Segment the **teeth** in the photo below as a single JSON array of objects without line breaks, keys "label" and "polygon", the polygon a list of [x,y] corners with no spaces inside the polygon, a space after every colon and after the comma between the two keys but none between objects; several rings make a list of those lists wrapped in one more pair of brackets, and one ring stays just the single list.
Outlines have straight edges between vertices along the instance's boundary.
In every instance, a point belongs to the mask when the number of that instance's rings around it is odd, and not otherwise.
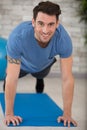
[{"label": "teeth", "polygon": [[42,35],[46,37],[50,35]]}]

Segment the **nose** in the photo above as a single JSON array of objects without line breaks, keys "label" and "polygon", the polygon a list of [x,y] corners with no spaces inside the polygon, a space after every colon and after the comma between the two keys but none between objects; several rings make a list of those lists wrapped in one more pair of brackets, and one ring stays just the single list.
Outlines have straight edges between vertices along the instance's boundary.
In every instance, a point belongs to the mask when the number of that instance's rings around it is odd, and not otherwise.
[{"label": "nose", "polygon": [[48,32],[48,27],[46,26],[44,26],[42,30],[44,34],[47,34]]}]

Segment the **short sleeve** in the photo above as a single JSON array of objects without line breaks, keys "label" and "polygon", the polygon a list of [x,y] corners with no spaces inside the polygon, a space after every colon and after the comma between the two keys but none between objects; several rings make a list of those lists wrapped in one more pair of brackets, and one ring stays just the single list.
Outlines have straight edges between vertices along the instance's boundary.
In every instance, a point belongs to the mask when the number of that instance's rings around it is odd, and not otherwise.
[{"label": "short sleeve", "polygon": [[21,57],[21,40],[19,36],[13,34],[12,36],[12,33],[9,37],[8,41],[7,42],[7,55],[11,57],[12,58],[16,59],[20,59]]},{"label": "short sleeve", "polygon": [[58,50],[60,58],[67,58],[72,55],[73,48],[72,43],[72,41],[69,35],[65,29],[63,27],[61,30],[59,43],[58,44]]}]

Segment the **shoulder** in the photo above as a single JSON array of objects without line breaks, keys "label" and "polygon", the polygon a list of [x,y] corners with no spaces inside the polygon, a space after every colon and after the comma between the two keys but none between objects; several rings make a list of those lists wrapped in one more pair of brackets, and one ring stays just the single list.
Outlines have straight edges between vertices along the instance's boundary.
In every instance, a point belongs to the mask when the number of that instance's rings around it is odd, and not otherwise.
[{"label": "shoulder", "polygon": [[[60,57],[67,57],[71,55],[72,51],[72,41],[70,36],[66,29],[65,29],[63,25],[59,24],[58,28],[56,30],[56,36],[58,40],[57,39],[58,43],[58,47],[60,55]],[[59,37],[59,38],[58,39],[58,37]]]},{"label": "shoulder", "polygon": [[31,21],[27,21],[23,22],[19,24],[12,30],[11,35],[13,34],[14,36],[14,34],[19,35],[23,33],[25,31],[23,30],[28,30],[32,28],[32,24]]},{"label": "shoulder", "polygon": [[60,39],[66,38],[66,41],[68,37],[70,40],[70,36],[68,32],[62,24],[59,24],[59,25],[56,30],[56,34],[60,36]]},{"label": "shoulder", "polygon": [[56,33],[55,34],[58,39],[59,37],[59,41],[63,43],[63,42],[68,43],[66,42],[71,42],[71,38],[68,32],[64,27],[63,25],[59,24],[58,28],[56,29]]},{"label": "shoulder", "polygon": [[17,25],[11,32],[8,39],[10,41],[15,41],[15,42],[19,40],[20,41],[21,40],[22,42],[23,37],[27,36],[27,34],[31,33],[32,28],[33,30],[32,23],[31,21],[25,21],[27,22],[23,22]]}]

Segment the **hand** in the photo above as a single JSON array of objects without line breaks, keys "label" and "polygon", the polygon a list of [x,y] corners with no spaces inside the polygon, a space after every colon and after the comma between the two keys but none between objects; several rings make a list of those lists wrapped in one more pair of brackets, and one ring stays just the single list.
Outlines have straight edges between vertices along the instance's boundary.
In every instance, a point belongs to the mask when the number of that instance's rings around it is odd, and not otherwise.
[{"label": "hand", "polygon": [[19,116],[10,115],[6,115],[4,122],[6,125],[10,125],[11,122],[14,126],[18,125],[20,125],[18,124],[22,122],[22,118]]},{"label": "hand", "polygon": [[75,122],[70,116],[63,116],[65,115],[58,117],[57,121],[58,119],[58,123],[62,121],[64,122],[64,126],[66,126],[68,122],[68,128],[69,126],[70,128],[70,123],[71,123],[75,126],[77,126],[76,120]]}]

